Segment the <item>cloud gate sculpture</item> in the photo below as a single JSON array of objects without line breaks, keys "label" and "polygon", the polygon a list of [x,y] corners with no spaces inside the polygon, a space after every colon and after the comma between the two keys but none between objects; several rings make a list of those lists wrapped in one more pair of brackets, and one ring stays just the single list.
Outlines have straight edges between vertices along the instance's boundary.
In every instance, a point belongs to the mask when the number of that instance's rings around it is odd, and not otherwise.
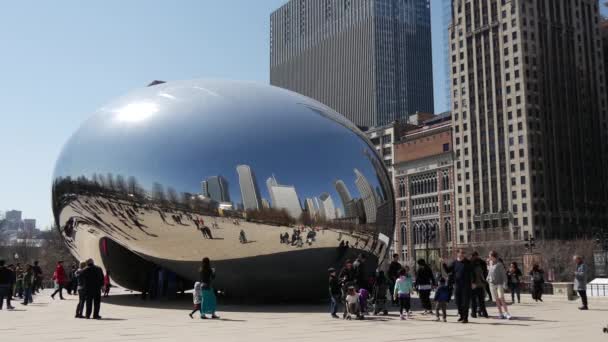
[{"label": "cloud gate sculpture", "polygon": [[130,290],[145,291],[161,282],[171,291],[180,283],[188,284],[199,279],[198,268],[203,257],[210,257],[217,270],[216,288],[224,290],[227,295],[287,299],[321,298],[327,295],[327,267],[341,267],[345,260],[363,254],[367,256],[367,268],[371,275],[378,264],[386,259],[394,230],[394,200],[388,173],[363,134],[349,121],[323,104],[284,89],[248,82],[209,80],[192,80],[163,83],[136,90],[104,106],[82,125],[67,142],[56,164],[52,193],[52,204],[56,224],[73,255],[80,260],[90,257],[112,274],[113,281]]}]

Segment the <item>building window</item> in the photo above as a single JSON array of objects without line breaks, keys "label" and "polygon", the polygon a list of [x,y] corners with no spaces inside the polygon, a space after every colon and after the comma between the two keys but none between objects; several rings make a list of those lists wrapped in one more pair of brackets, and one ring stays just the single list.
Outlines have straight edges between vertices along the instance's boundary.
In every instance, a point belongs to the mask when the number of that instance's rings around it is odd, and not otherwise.
[{"label": "building window", "polygon": [[443,151],[445,152],[449,151],[449,143],[445,143],[444,145],[443,143]]}]

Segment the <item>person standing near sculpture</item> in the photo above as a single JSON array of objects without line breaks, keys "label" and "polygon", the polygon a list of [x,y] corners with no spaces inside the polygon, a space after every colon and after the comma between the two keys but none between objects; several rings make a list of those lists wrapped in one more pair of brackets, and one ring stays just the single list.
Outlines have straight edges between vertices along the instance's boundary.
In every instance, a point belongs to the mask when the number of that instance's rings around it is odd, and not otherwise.
[{"label": "person standing near sculpture", "polygon": [[56,299],[53,297],[58,293],[61,300],[64,300],[63,296],[63,292],[62,292],[67,280],[65,272],[65,270],[63,267],[63,261],[59,260],[57,264],[55,271],[53,275],[53,279],[55,283],[56,287],[56,289],[51,296],[52,299]]},{"label": "person standing near sculpture", "polygon": [[42,289],[43,279],[43,273],[38,261],[36,260],[33,265],[34,279],[34,284],[33,293],[37,293]]},{"label": "person standing near sculpture", "polygon": [[576,265],[576,268],[574,274],[574,290],[577,291],[582,301],[582,305],[578,310],[588,310],[588,303],[586,291],[587,281],[587,275],[588,271],[587,267],[583,261],[582,257],[578,255],[574,255],[573,259]]},{"label": "person standing near sculpture", "polygon": [[458,308],[459,317],[458,321],[464,323],[468,323],[468,313],[471,295],[472,287],[473,268],[471,262],[465,256],[464,250],[458,248],[456,259],[454,260],[448,265],[442,262],[445,272],[449,274],[452,273],[454,281],[454,291],[455,301]]},{"label": "person standing near sculpture", "polygon": [[432,271],[424,259],[420,259],[417,261],[418,267],[416,274],[415,287],[419,294],[420,299],[422,306],[424,310],[423,315],[432,314],[432,305],[430,299],[430,295],[432,290],[435,285],[436,287],[436,282]]},{"label": "person standing near sculpture", "polygon": [[540,301],[543,302],[542,298],[544,282],[544,273],[538,264],[534,264],[532,269],[529,274],[531,278],[532,284],[532,297],[536,302]]},{"label": "person standing near sculpture", "polygon": [[512,302],[513,305],[515,302],[515,297],[517,297],[517,302],[520,303],[520,296],[521,290],[520,285],[522,273],[518,266],[516,262],[512,262],[507,273],[508,279],[508,283],[511,294]]},{"label": "person standing near sculpture", "polygon": [[496,251],[491,251],[489,255],[490,263],[488,271],[487,281],[488,281],[492,295],[496,303],[496,306],[499,312],[499,318],[507,319],[510,320],[511,318],[504,296],[505,289],[507,285],[507,273],[503,264],[500,260]]},{"label": "person standing near sculpture", "polygon": [[7,309],[13,309],[10,303],[13,274],[13,273],[9,268],[5,266],[5,261],[0,259],[0,310],[2,309],[4,300],[6,298],[7,305]]},{"label": "person standing near sculpture", "polygon": [[104,278],[103,272],[101,268],[95,265],[93,259],[87,259],[87,266],[82,271],[80,275],[81,279],[84,283],[84,288],[86,308],[85,318],[89,319],[93,312],[93,319],[102,319],[99,314],[100,310],[101,292],[103,284]]},{"label": "person standing near sculpture", "polygon": [[475,251],[472,254],[471,262],[473,269],[472,285],[471,308],[471,317],[477,318],[477,315],[487,318],[488,315],[485,304],[485,297],[486,287],[488,284],[486,280],[487,272],[486,262],[479,257],[479,253]]},{"label": "person standing near sculpture", "polygon": [[84,261],[79,264],[79,268],[74,273],[75,280],[77,283],[76,289],[79,299],[76,310],[75,318],[84,318],[83,314],[83,310],[85,305],[86,299],[85,287],[84,283],[84,279],[81,274],[87,265]]},{"label": "person standing near sculpture", "polygon": [[202,261],[200,272],[201,290],[202,294],[201,305],[201,319],[207,319],[206,314],[210,314],[212,319],[220,319],[216,314],[216,297],[212,286],[212,282],[215,277],[215,270],[211,267],[209,258],[205,257]]},{"label": "person standing near sculpture", "polygon": [[32,303],[33,301],[32,295],[34,291],[34,279],[35,275],[34,274],[33,268],[29,263],[26,266],[25,272],[23,275],[23,286],[24,292],[22,305],[27,305]]}]

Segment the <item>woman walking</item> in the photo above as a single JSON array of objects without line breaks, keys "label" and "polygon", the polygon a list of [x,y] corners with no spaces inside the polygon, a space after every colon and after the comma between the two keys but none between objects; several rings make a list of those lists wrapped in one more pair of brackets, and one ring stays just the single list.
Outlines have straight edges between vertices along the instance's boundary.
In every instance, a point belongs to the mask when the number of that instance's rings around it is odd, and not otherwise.
[{"label": "woman walking", "polygon": [[202,261],[200,272],[201,288],[202,295],[201,296],[201,319],[207,319],[206,314],[210,314],[212,319],[220,319],[216,314],[216,299],[213,287],[211,286],[212,282],[215,277],[215,270],[211,267],[209,258],[205,257]]},{"label": "woman walking", "polygon": [[517,262],[512,262],[507,273],[508,279],[508,283],[511,294],[512,302],[513,305],[515,302],[515,296],[517,296],[517,302],[520,303],[520,298],[521,290],[520,285],[522,273],[518,266]]},{"label": "woman walking", "polygon": [[498,258],[498,253],[495,251],[491,251],[489,255],[490,263],[487,279],[492,295],[495,300],[497,308],[499,312],[499,318],[507,319],[511,319],[511,315],[509,314],[508,307],[504,298],[504,292],[507,282],[507,273],[503,264]]},{"label": "woman walking", "polygon": [[543,302],[542,298],[544,281],[544,271],[540,268],[538,264],[534,264],[532,269],[529,274],[531,278],[533,286],[532,291],[532,297],[537,303],[538,301]]}]

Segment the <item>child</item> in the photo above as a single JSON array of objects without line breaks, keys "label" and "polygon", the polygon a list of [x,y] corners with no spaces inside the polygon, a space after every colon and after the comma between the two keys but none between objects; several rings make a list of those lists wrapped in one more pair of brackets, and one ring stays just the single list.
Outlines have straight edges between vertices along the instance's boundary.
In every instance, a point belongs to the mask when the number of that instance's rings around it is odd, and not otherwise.
[{"label": "child", "polygon": [[355,314],[357,319],[362,319],[359,298],[359,294],[352,285],[347,289],[346,304],[347,314],[345,318],[346,319],[350,320],[352,315]]},{"label": "child", "polygon": [[447,322],[446,317],[447,304],[450,299],[450,293],[449,289],[446,285],[446,282],[444,278],[440,278],[439,285],[435,292],[434,300],[436,303],[436,321],[439,322],[440,320],[439,311],[441,308],[443,315],[443,322]]},{"label": "child", "polygon": [[[394,292],[394,298],[399,301],[400,307],[400,319],[405,320],[407,314],[407,318],[411,318],[410,311],[410,298],[413,286],[413,282],[411,277],[408,273],[408,269],[407,267],[400,270],[399,277],[395,283]],[[406,315],[403,314],[405,308]]]},{"label": "child", "polygon": [[201,307],[201,295],[202,297],[201,283],[199,282],[195,282],[194,286],[193,299],[193,303],[194,305],[193,310],[189,315],[193,320],[193,314],[200,311]]}]

